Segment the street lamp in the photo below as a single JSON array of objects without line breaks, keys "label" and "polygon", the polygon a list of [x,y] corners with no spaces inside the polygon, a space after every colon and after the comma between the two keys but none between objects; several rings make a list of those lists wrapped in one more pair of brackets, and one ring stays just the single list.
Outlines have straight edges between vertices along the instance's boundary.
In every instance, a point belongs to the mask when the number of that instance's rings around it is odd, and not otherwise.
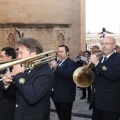
[{"label": "street lamp", "polygon": [[103,34],[102,37],[104,38],[106,34],[106,30],[103,26],[102,33]]}]

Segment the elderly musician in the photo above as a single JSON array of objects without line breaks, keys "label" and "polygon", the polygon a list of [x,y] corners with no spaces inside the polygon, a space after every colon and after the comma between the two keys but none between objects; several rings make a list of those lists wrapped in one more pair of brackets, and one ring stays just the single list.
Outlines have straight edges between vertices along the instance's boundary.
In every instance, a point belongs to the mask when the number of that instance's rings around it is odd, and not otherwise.
[{"label": "elderly musician", "polygon": [[95,68],[95,80],[94,82],[95,86],[93,93],[94,91],[94,98],[91,102],[90,105],[93,105],[93,109],[92,120],[119,120],[120,114],[120,55],[114,52],[116,46],[116,42],[114,38],[109,36],[105,36],[101,41],[101,49],[102,55],[103,57],[99,60],[97,56],[94,54],[92,54],[90,58],[90,62],[91,62],[95,65],[94,70]]}]

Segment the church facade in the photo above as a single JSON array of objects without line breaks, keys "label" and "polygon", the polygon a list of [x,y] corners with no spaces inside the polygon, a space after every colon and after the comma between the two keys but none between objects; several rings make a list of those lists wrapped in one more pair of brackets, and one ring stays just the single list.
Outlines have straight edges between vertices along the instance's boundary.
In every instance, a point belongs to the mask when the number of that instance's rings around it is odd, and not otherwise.
[{"label": "church facade", "polygon": [[43,46],[44,50],[45,51],[52,50],[56,50],[59,45],[63,44],[67,45],[70,49],[70,54],[72,58],[75,58],[77,54],[80,49],[84,50],[86,49],[86,45],[85,41],[86,37],[85,31],[85,0],[33,0],[0,0],[0,49],[4,47],[9,46],[16,48],[17,48],[16,41],[23,37],[27,38],[32,37],[38,39]]}]

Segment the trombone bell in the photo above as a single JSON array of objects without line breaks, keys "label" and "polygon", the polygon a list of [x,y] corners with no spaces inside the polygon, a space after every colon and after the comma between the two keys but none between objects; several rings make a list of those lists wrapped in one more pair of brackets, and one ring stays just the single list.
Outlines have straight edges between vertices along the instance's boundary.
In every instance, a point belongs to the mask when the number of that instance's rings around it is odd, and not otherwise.
[{"label": "trombone bell", "polygon": [[76,85],[80,87],[87,87],[91,85],[93,83],[94,79],[94,72],[93,74],[92,70],[84,71],[85,66],[81,67],[80,67],[75,70],[73,74],[73,79]]},{"label": "trombone bell", "polygon": [[[86,65],[82,67],[77,68],[74,72],[73,75],[73,79],[76,85],[80,87],[87,87],[91,85],[93,83],[94,79],[94,74],[92,70],[91,70],[94,66],[94,64],[90,62],[88,62],[87,65]],[[100,57],[101,53],[101,52],[95,54],[97,55],[95,56]]]}]

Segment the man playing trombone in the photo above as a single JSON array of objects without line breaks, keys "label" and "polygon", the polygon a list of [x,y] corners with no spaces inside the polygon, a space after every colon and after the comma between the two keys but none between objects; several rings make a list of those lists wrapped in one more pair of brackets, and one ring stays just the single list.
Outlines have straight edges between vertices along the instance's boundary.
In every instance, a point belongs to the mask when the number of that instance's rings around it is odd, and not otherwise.
[{"label": "man playing trombone", "polygon": [[[14,65],[12,71],[12,73],[6,73],[7,79],[3,80],[6,82],[6,81],[13,82],[15,86],[17,91],[16,98],[16,103],[15,116],[15,120],[49,120],[50,108],[50,101],[51,89],[53,85],[54,80],[54,76],[53,73],[48,64],[43,64],[39,66],[37,66],[31,69],[25,70],[24,65],[21,66],[20,64]],[[30,38],[25,39],[24,37],[17,42],[18,44],[19,51],[18,54],[18,58],[23,59],[33,56],[35,56],[38,54],[43,52],[43,49],[39,42],[36,39]]]}]

